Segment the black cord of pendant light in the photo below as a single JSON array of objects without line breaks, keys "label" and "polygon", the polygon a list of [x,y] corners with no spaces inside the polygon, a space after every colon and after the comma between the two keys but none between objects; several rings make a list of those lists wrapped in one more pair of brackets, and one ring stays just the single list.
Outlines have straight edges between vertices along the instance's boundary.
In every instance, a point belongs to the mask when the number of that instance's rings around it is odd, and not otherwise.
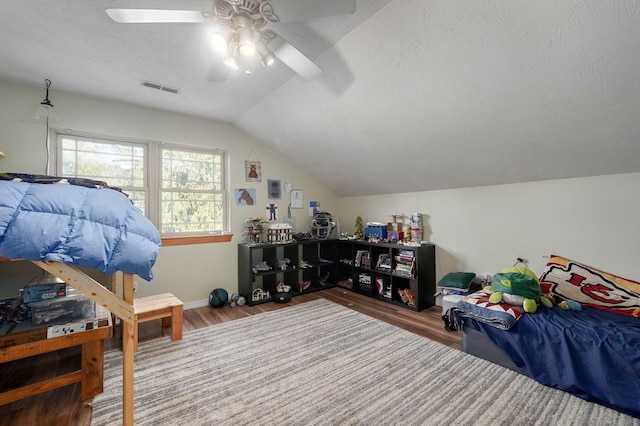
[{"label": "black cord of pendant light", "polygon": [[45,122],[45,139],[44,137],[46,157],[45,170],[48,175],[49,170],[49,166],[50,150],[48,137],[49,135],[49,121],[50,111],[54,106],[49,99],[49,89],[52,83],[50,79],[45,79],[45,83],[46,89],[45,98],[41,102],[38,111],[35,116],[36,119],[40,119],[44,114]]}]

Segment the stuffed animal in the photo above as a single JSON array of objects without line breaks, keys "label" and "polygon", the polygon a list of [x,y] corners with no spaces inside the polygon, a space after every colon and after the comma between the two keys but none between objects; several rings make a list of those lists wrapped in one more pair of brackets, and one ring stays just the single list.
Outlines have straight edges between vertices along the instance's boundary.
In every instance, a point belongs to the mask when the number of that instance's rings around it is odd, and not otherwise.
[{"label": "stuffed animal", "polygon": [[522,305],[526,313],[535,313],[537,310],[537,302],[539,301],[548,307],[552,307],[552,301],[542,293],[538,278],[529,268],[522,266],[513,266],[502,270],[502,271],[494,276],[490,286],[484,288],[492,293],[488,300],[493,303],[498,303],[502,302],[514,305]]}]

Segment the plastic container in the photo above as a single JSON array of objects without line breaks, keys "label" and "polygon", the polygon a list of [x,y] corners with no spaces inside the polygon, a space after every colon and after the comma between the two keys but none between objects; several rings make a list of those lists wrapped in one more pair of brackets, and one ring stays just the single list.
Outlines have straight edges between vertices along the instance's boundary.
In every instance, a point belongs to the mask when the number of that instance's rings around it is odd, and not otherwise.
[{"label": "plastic container", "polygon": [[23,289],[23,302],[28,303],[52,299],[66,296],[66,283],[55,276],[46,276],[44,277],[40,277],[29,282]]},{"label": "plastic container", "polygon": [[445,314],[448,310],[456,305],[456,303],[464,297],[463,295],[459,295],[451,294],[449,295],[444,295],[442,298],[442,313]]},{"label": "plastic container", "polygon": [[28,305],[31,309],[32,324],[36,325],[42,325],[67,322],[79,319],[95,317],[95,303],[83,294],[71,287],[68,287],[66,296],[52,299],[29,303]]}]

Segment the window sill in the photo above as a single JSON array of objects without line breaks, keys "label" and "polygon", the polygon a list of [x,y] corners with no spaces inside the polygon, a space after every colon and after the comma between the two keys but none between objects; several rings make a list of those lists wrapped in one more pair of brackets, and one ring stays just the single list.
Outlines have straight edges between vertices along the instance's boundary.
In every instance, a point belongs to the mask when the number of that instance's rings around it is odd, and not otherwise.
[{"label": "window sill", "polygon": [[164,247],[168,246],[187,245],[197,244],[212,243],[229,242],[232,240],[233,234],[223,234],[219,235],[193,236],[167,237],[161,238],[163,248]]}]

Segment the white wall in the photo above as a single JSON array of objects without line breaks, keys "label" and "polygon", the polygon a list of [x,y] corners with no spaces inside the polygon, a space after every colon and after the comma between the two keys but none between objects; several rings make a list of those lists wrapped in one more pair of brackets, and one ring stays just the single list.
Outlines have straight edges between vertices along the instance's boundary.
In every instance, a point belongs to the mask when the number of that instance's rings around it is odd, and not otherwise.
[{"label": "white wall", "polygon": [[[212,289],[222,287],[230,292],[237,291],[237,244],[243,241],[242,234],[244,220],[253,216],[265,216],[265,205],[267,201],[267,179],[280,179],[282,184],[290,181],[295,189],[303,189],[305,203],[311,200],[320,200],[322,208],[333,212],[337,207],[337,198],[306,176],[303,172],[255,144],[246,134],[229,124],[104,100],[51,90],[49,98],[60,121],[50,125],[60,128],[105,135],[147,140],[180,143],[226,149],[229,155],[230,189],[246,187],[257,188],[257,198],[255,206],[236,206],[231,193],[231,229],[234,234],[233,242],[163,247],[153,270],[155,279],[150,283],[138,278],[140,296],[164,292],[172,292],[186,303],[205,300]],[[0,150],[8,156],[0,161],[0,172],[46,173],[45,124],[34,119],[34,115],[44,96],[44,87],[32,87],[0,80]],[[244,163],[253,148],[261,163],[263,182],[248,183],[244,179]],[[299,231],[307,232],[310,224],[306,209],[293,211]],[[283,190],[282,199],[278,201],[280,222],[286,214],[289,197]],[[0,296],[10,296],[6,287],[0,287]],[[4,273],[0,264],[0,285]]]},{"label": "white wall", "polygon": [[626,174],[447,190],[375,196],[342,198],[339,209],[344,230],[354,233],[355,217],[360,214],[364,221],[387,222],[390,214],[420,212],[426,225],[424,239],[437,245],[437,279],[448,272],[461,271],[493,274],[514,263],[517,257],[527,259],[532,270],[538,274],[542,272],[550,254],[557,254],[597,267],[611,273],[640,281],[640,234],[638,225],[640,173]]}]

